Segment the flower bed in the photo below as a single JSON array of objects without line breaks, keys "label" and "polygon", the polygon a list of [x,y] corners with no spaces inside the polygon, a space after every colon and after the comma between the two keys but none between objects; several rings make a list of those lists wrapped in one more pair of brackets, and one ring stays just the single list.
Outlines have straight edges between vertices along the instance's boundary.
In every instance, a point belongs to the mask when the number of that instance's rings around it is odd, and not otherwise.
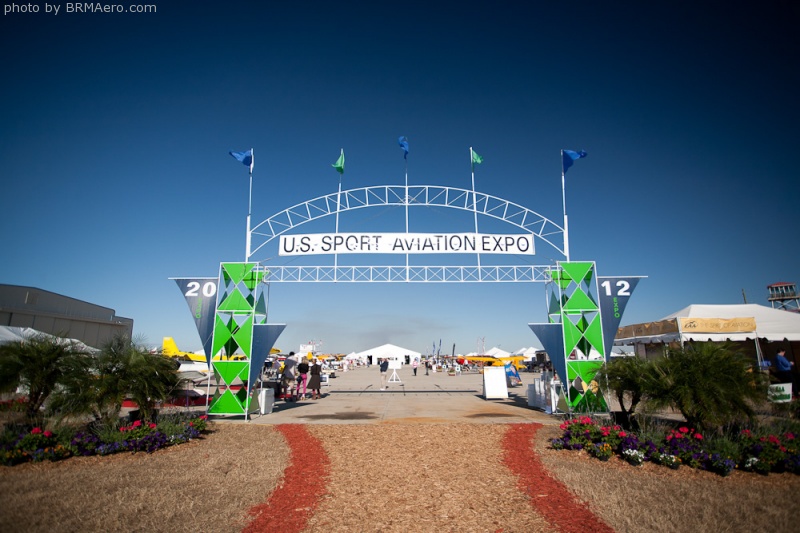
[{"label": "flower bed", "polygon": [[685,426],[670,430],[657,443],[628,432],[616,425],[604,426],[587,415],[565,421],[560,427],[563,432],[562,437],[551,440],[551,448],[558,450],[585,450],[591,455],[601,460],[607,460],[615,454],[635,467],[648,461],[674,469],[682,465],[693,468],[704,469],[726,477],[736,468],[766,475],[772,472],[792,472],[800,475],[800,447],[793,432],[758,435],[749,430],[743,430],[734,439],[731,448],[738,452],[718,453],[708,451],[706,441],[700,432]]},{"label": "flower bed", "polygon": [[22,433],[0,445],[0,465],[11,466],[26,462],[56,461],[73,456],[107,455],[115,453],[140,451],[151,453],[159,449],[198,438],[206,430],[207,415],[195,416],[176,415],[167,417],[157,424],[138,421],[126,426],[120,426],[114,431],[108,428],[101,431],[80,431],[70,436],[35,427],[28,432]]}]

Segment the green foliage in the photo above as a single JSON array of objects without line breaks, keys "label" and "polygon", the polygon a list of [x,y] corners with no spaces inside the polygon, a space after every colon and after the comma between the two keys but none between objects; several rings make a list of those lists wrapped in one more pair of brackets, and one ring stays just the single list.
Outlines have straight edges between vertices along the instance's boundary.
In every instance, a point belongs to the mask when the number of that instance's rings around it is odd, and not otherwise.
[{"label": "green foliage", "polygon": [[753,370],[752,362],[744,355],[731,346],[714,343],[697,343],[680,350],[670,350],[668,357],[660,358],[645,366],[642,376],[642,389],[647,403],[654,408],[672,407],[680,411],[689,425],[706,430],[719,429],[723,426],[744,418],[751,419],[755,416],[754,405],[765,400],[767,385],[762,373]]},{"label": "green foliage", "polygon": [[80,375],[72,375],[54,397],[51,406],[53,412],[62,417],[70,415],[91,414],[97,419],[108,423],[115,420],[122,406],[123,401],[127,398],[137,402],[143,420],[153,420],[156,404],[167,399],[178,383],[178,379],[174,362],[160,354],[151,354],[145,349],[126,337],[118,336],[109,341],[98,354],[86,359],[85,371]]},{"label": "green foliage", "polygon": [[[617,357],[601,369],[596,378],[601,383],[606,384],[615,395],[623,412],[627,417],[635,411],[637,406],[642,399],[643,394],[641,377],[648,362],[638,357]],[[626,408],[626,402],[631,405]]]},{"label": "green foliage", "polygon": [[27,390],[28,399],[25,412],[30,421],[40,416],[40,410],[51,395],[65,379],[79,371],[87,354],[75,342],[60,338],[42,334],[33,336],[23,341],[7,343],[0,346],[0,391],[12,392],[21,387]]}]

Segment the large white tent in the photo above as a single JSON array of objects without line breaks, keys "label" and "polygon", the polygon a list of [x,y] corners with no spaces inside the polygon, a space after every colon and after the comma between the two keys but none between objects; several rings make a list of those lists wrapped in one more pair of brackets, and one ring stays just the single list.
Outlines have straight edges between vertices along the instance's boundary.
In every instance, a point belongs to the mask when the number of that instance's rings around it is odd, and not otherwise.
[{"label": "large white tent", "polygon": [[[627,326],[619,328],[615,344],[630,344],[630,340],[639,343],[659,343],[689,341],[741,341],[760,338],[770,341],[800,341],[800,314],[772,308],[756,304],[720,305],[702,305],[694,304],[667,316],[658,321]],[[740,319],[752,318],[752,323]]]},{"label": "large white tent", "polygon": [[405,363],[405,357],[408,356],[410,360],[421,357],[421,353],[391,344],[385,344],[354,354],[359,358],[365,360],[369,357],[372,357],[372,363],[376,364],[378,360],[383,358],[399,360],[401,363]]},{"label": "large white tent", "polygon": [[[649,351],[643,346],[656,343],[713,342],[735,342],[744,347],[750,346],[755,348],[755,355],[760,361],[780,348],[788,348],[793,360],[797,347],[794,343],[800,342],[800,314],[755,304],[713,305],[694,304],[669,315],[657,321],[626,326],[619,328],[615,341],[615,345],[634,345],[642,348],[636,351],[641,355]],[[777,346],[769,347],[769,343],[776,343]]]}]

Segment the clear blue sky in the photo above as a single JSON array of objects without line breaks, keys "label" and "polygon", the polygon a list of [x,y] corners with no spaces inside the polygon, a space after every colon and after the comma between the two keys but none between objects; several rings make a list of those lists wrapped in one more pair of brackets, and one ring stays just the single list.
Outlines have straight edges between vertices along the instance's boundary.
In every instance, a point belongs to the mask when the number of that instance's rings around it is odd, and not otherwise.
[{"label": "clear blue sky", "polygon": [[[157,1],[155,14],[66,13],[62,2],[60,14],[26,14],[10,13],[0,19],[3,73],[0,103],[1,241],[0,282],[38,287],[105,306],[135,320],[134,332],[156,345],[170,335],[186,350],[202,347],[182,295],[170,277],[217,276],[220,261],[243,261],[248,186],[246,169],[226,153],[255,147],[253,217],[256,222],[292,205],[336,190],[338,174],[330,167],[343,147],[347,156],[343,188],[403,183],[403,157],[396,138],[405,134],[410,141],[409,183],[470,188],[469,146],[485,157],[476,177],[477,190],[519,203],[559,223],[561,216],[560,148],[589,151],[566,175],[572,260],[596,260],[599,275],[646,275],[631,299],[622,324],[658,319],[691,303],[718,304],[748,302],[766,304],[768,283],[800,280],[798,118],[800,14],[796,2],[725,3],[721,2],[477,2],[456,4],[429,2],[245,2]],[[509,351],[538,343],[526,323],[545,321],[543,284],[273,284],[269,321],[289,324],[277,345],[287,351],[311,339],[323,341],[324,351],[347,352],[389,342],[424,352],[442,339],[442,351],[474,352],[478,338]],[[438,231],[452,223],[471,231],[471,216],[433,211],[413,214],[411,231]],[[375,209],[340,219],[341,231],[369,231],[397,214]],[[527,263],[546,264],[562,258],[539,242],[539,254]],[[332,218],[322,225],[297,231],[334,231]]]}]

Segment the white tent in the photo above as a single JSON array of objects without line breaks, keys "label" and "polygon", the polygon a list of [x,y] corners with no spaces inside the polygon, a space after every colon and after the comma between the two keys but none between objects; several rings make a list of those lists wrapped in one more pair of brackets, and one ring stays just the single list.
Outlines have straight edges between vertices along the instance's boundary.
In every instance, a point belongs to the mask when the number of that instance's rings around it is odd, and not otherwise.
[{"label": "white tent", "polygon": [[98,352],[96,348],[91,347],[76,339],[68,339],[59,337],[36,330],[32,328],[24,327],[0,326],[0,344],[11,342],[16,342],[40,335],[50,338],[59,338],[69,343],[73,343],[80,349],[91,353]]},{"label": "white tent", "polygon": [[615,344],[680,342],[685,341],[741,341],[759,338],[771,341],[800,341],[800,314],[772,308],[756,304],[722,305],[703,305],[693,304],[658,321],[627,326],[618,329]]},{"label": "white tent", "polygon": [[366,361],[366,357],[360,355],[355,352],[351,352],[351,353],[345,356],[345,360],[351,361],[354,360],[358,360],[364,362]]},{"label": "white tent", "polygon": [[643,349],[636,352],[640,354],[649,351],[643,345],[658,343],[689,342],[719,342],[732,341],[744,346],[750,345],[755,348],[755,355],[760,364],[764,357],[765,351],[775,352],[775,346],[769,347],[767,343],[780,343],[779,347],[788,346],[793,358],[797,347],[794,343],[800,341],[800,314],[755,304],[721,305],[705,305],[693,304],[658,321],[619,327],[615,341],[615,345],[637,345]]},{"label": "white tent", "polygon": [[488,356],[499,358],[509,357],[511,354],[508,352],[497,347],[494,347],[486,351],[485,355]]},{"label": "white tent", "polygon": [[541,352],[545,351],[541,348],[538,348],[534,346],[529,347],[522,347],[515,351],[510,353],[513,356],[523,356],[527,362],[536,358],[537,352]]},{"label": "white tent", "polygon": [[372,363],[376,364],[379,359],[383,358],[399,360],[401,363],[405,363],[405,356],[409,356],[410,360],[421,357],[421,353],[408,349],[391,344],[384,344],[384,345],[368,349],[355,354],[358,357],[366,360],[368,356],[372,356]]}]

